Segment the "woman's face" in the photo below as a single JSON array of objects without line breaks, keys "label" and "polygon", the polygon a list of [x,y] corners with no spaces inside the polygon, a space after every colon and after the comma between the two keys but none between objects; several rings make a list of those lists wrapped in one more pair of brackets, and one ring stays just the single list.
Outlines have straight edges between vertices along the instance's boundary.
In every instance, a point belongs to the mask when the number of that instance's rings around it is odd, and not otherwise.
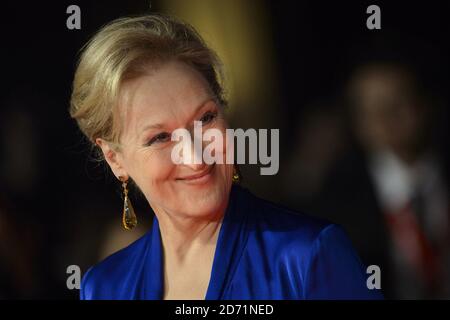
[{"label": "woman's face", "polygon": [[[208,165],[202,160],[202,164],[175,164],[171,157],[172,149],[179,142],[171,140],[171,134],[175,129],[184,128],[193,134],[194,121],[202,121],[203,134],[209,128],[219,129],[225,138],[226,125],[221,108],[216,102],[207,82],[196,70],[181,62],[169,62],[148,74],[124,83],[119,98],[119,110],[123,128],[120,140],[121,150],[117,152],[105,150],[103,142],[102,148],[106,159],[117,177],[121,175],[131,177],[142,191],[157,215],[163,213],[180,217],[201,217],[215,214],[225,209],[232,181],[233,165],[224,163]],[[223,149],[214,151],[226,157],[226,144],[224,140]],[[203,143],[204,147],[211,142]]]}]

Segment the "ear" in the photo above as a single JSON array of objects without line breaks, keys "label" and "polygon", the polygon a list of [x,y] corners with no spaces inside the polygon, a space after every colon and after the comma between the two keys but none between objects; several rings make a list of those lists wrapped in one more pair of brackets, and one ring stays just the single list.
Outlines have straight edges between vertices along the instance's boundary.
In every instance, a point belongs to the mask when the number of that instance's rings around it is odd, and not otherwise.
[{"label": "ear", "polygon": [[119,177],[124,177],[126,181],[128,178],[128,174],[124,168],[122,158],[120,154],[115,150],[111,146],[108,142],[100,138],[96,138],[95,141],[96,145],[100,147],[105,159],[116,177],[120,180]]}]

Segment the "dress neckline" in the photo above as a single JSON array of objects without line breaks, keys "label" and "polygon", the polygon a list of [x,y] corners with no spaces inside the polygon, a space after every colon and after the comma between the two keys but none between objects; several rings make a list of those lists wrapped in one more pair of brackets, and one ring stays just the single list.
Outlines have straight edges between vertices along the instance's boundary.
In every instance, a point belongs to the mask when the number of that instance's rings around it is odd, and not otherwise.
[{"label": "dress neckline", "polygon": [[[242,197],[244,193],[240,186],[233,184],[231,188],[227,207],[221,224],[214,254],[212,268],[209,282],[205,296],[205,300],[217,300],[222,298],[226,292],[227,288],[231,281],[247,241],[248,235],[246,226],[247,220],[248,201],[243,201]],[[158,220],[154,215],[152,226],[145,251],[145,258],[146,262],[143,282],[139,281],[144,284],[140,292],[143,299],[151,299],[162,300],[164,292],[163,248]]]}]

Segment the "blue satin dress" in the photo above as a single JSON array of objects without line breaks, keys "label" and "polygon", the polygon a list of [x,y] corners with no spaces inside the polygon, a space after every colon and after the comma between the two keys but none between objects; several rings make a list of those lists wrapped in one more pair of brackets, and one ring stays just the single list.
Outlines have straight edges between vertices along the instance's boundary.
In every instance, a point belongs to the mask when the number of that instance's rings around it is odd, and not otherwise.
[{"label": "blue satin dress", "polygon": [[[204,299],[379,299],[383,298],[380,290],[367,288],[366,281],[368,276],[364,267],[343,230],[339,226],[306,215],[293,212],[258,198],[245,189],[237,185],[232,186],[229,203],[220,229],[208,288]],[[86,272],[81,281],[80,299],[163,299],[163,253],[158,220],[154,217],[152,228],[142,237],[127,247],[110,256]]]}]

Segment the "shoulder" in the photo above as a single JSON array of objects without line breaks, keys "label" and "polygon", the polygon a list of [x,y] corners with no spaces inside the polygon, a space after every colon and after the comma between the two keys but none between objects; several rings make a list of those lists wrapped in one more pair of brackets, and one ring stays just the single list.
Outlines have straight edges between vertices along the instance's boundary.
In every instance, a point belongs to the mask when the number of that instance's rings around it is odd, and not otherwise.
[{"label": "shoulder", "polygon": [[282,265],[288,270],[298,270],[298,278],[297,282],[303,290],[303,298],[312,299],[377,299],[382,298],[382,293],[368,290],[366,284],[366,270],[344,229],[339,225],[304,213],[296,212],[287,208],[259,198],[250,194],[253,209],[250,215],[250,232],[254,234],[250,242],[256,247],[263,248],[264,254],[275,264]]},{"label": "shoulder", "polygon": [[80,299],[84,300],[99,299],[115,299],[110,295],[114,292],[121,292],[121,288],[124,284],[126,277],[126,275],[130,273],[130,266],[134,265],[133,261],[137,261],[145,249],[145,245],[148,237],[149,237],[149,232],[148,232],[133,243],[109,256],[97,264],[89,268],[82,278],[80,292]]},{"label": "shoulder", "polygon": [[255,208],[252,219],[257,226],[267,234],[270,235],[271,241],[278,241],[283,242],[282,251],[284,254],[288,250],[293,249],[294,254],[298,252],[298,248],[303,248],[311,257],[319,252],[323,253],[324,251],[340,249],[354,252],[353,245],[344,228],[340,225],[325,219],[317,217],[307,213],[295,211],[283,206],[257,197],[249,193],[253,198]]},{"label": "shoulder", "polygon": [[241,189],[250,204],[251,202],[251,208],[248,207],[250,224],[254,226],[253,229],[262,231],[266,234],[271,235],[271,240],[282,240],[295,245],[302,244],[312,246],[315,241],[326,233],[333,233],[344,234],[341,227],[329,221],[303,212],[299,212],[256,196],[245,189]]}]

